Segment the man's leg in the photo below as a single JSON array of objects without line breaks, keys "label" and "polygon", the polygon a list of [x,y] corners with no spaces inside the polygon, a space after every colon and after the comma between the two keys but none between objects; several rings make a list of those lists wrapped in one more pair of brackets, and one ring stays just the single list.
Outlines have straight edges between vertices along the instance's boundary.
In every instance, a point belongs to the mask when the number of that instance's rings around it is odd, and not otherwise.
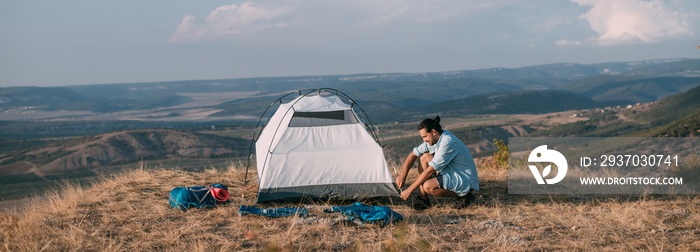
[{"label": "man's leg", "polygon": [[420,174],[429,166],[429,162],[434,158],[434,154],[424,153],[419,159],[417,166],[418,174]]},{"label": "man's leg", "polygon": [[[433,159],[434,155],[429,153],[425,153],[419,158],[417,166],[417,171],[419,175],[422,174],[425,169],[427,169],[429,162]],[[424,188],[425,183],[419,186],[420,192],[422,198],[426,198],[427,197],[427,193]],[[435,179],[430,179],[427,181],[433,180]]]},{"label": "man's leg", "polygon": [[[436,178],[429,178],[424,184],[420,186],[421,194],[423,197],[427,197],[427,194],[443,197],[458,197],[460,196],[451,191],[441,188]],[[420,158],[418,165],[418,170],[419,174],[423,172],[429,166],[429,162],[433,159],[434,155],[428,153],[424,153]]]},{"label": "man's leg", "polygon": [[438,182],[436,178],[431,178],[423,184],[423,187],[426,193],[432,195],[442,197],[458,197],[460,196],[451,191],[441,188],[440,187]]}]

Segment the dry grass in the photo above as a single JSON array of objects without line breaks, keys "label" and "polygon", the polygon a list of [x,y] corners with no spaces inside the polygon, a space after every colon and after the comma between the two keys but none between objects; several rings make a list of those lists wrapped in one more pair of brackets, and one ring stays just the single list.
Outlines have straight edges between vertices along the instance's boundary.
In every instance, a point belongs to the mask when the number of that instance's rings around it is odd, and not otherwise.
[{"label": "dry grass", "polygon": [[[67,250],[132,251],[194,250],[199,251],[279,251],[353,250],[357,251],[404,250],[434,251],[457,250],[581,250],[590,251],[649,250],[656,251],[679,250],[700,250],[700,195],[662,196],[587,196],[541,195],[537,196],[507,195],[506,173],[501,170],[480,170],[482,189],[475,204],[466,208],[456,208],[456,203],[442,198],[430,209],[418,212],[401,202],[394,202],[392,208],[404,216],[404,221],[385,227],[372,225],[358,226],[344,222],[338,215],[322,213],[329,203],[304,203],[311,216],[307,218],[293,217],[275,219],[257,216],[237,216],[238,205],[253,205],[255,189],[245,192],[246,197],[241,199],[243,172],[237,169],[221,172],[214,170],[198,173],[180,171],[139,169],[108,178],[88,188],[67,185],[60,194],[50,195],[46,202],[37,203],[20,212],[0,215],[0,241],[4,251],[63,251]],[[206,185],[220,182],[229,186],[233,203],[213,209],[175,210],[168,205],[168,191],[177,186]],[[299,206],[300,203],[262,205],[269,208]]]}]

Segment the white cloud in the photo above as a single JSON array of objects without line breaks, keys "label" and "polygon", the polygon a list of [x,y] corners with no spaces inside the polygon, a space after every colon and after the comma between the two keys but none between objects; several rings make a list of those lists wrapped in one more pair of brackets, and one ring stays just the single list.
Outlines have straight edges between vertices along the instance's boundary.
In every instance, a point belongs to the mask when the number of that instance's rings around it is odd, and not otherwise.
[{"label": "white cloud", "polygon": [[578,41],[560,40],[555,42],[555,45],[560,46],[569,46],[573,45],[574,46],[581,45],[581,43],[582,42]]},{"label": "white cloud", "polygon": [[222,6],[213,11],[201,23],[192,15],[185,16],[170,39],[171,42],[210,40],[221,36],[247,34],[261,31],[275,27],[289,27],[294,26],[301,27],[302,31],[312,29],[316,32],[331,31],[351,31],[356,32],[368,28],[390,29],[397,27],[405,27],[411,24],[422,23],[434,25],[439,22],[452,20],[464,17],[479,11],[497,9],[507,4],[503,0],[497,1],[480,0],[476,1],[450,0],[435,1],[417,0],[355,0],[351,1],[341,0],[278,0],[274,2],[262,0]]},{"label": "white cloud", "polygon": [[170,39],[171,42],[175,42],[205,40],[226,35],[244,34],[263,30],[274,27],[283,27],[289,25],[287,20],[284,19],[285,15],[291,13],[291,8],[287,7],[265,6],[258,6],[249,1],[238,5],[234,4],[221,6],[214,10],[205,18],[203,23],[197,23],[193,15],[185,16]]},{"label": "white cloud", "polygon": [[[694,36],[689,25],[690,14],[683,14],[669,8],[663,1],[657,0],[652,1],[630,0],[570,0],[582,6],[592,6],[588,12],[579,17],[589,22],[591,28],[599,36],[587,41],[600,45],[609,45],[643,43],[656,43],[665,39]],[[558,41],[556,45],[568,45],[570,41]]]}]

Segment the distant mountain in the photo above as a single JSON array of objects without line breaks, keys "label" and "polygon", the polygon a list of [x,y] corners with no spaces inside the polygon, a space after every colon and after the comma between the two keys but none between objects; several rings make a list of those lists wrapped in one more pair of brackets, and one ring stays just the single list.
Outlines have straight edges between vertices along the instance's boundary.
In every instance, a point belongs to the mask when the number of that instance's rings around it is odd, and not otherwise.
[{"label": "distant mountain", "polygon": [[[164,97],[181,93],[196,93],[242,91],[255,91],[265,94],[305,88],[336,87],[345,83],[408,82],[431,82],[452,79],[474,79],[525,80],[540,84],[559,85],[569,81],[602,74],[616,74],[652,76],[678,76],[679,72],[697,73],[700,60],[680,59],[663,59],[629,62],[588,64],[563,63],[515,68],[504,68],[500,67],[484,69],[418,73],[393,73],[283,77],[269,77],[234,79],[202,80],[117,84],[64,86],[59,91],[55,88],[31,88],[31,92],[50,92],[57,91],[60,97],[60,93],[68,92],[64,88],[70,89],[85,99],[137,99],[147,97]],[[16,91],[11,91],[16,88],[0,88],[0,94]]]},{"label": "distant mountain", "polygon": [[677,77],[700,77],[700,60],[683,60],[681,61],[671,62],[666,64],[652,65],[646,65],[643,67],[631,69],[622,73],[624,75],[633,76],[656,77],[674,76]]},{"label": "distant mountain", "polygon": [[[394,108],[426,105],[440,101],[463,98],[468,96],[487,93],[517,91],[531,84],[514,81],[501,81],[482,79],[456,78],[429,82],[407,81],[395,82],[367,81],[349,82],[336,85],[335,88],[350,96],[367,111],[380,111]],[[243,112],[253,115],[260,115],[267,107],[273,101],[278,97],[268,97],[244,99],[224,103],[216,107],[224,110],[213,115],[217,116],[234,115]],[[290,101],[293,97],[284,102]]]},{"label": "distant mountain", "polygon": [[65,87],[12,87],[8,88],[0,88],[0,107],[35,107],[47,110],[68,109],[85,106],[97,106],[98,102],[92,102],[76,91]]},{"label": "distant mountain", "polygon": [[352,97],[359,101],[382,101],[392,103],[396,106],[402,107],[429,104],[438,101],[456,99],[478,94],[521,90],[524,87],[511,83],[485,79],[463,78],[457,78],[428,82],[387,82],[389,83],[375,82],[343,83],[337,86],[338,89],[349,94],[358,94]]},{"label": "distant mountain", "polygon": [[[75,171],[146,160],[173,158],[205,158],[238,156],[248,149],[249,140],[236,139],[204,134],[183,131],[156,129],[132,130],[122,131],[81,138],[63,143],[15,154],[11,157],[2,160],[0,167],[4,170],[14,167],[28,169],[24,172],[13,172],[19,174],[34,171],[44,175],[62,174]],[[35,167],[33,171],[30,167]]]},{"label": "distant mountain", "polygon": [[655,101],[669,96],[675,94],[687,91],[695,87],[700,86],[700,77],[645,77],[636,75],[632,76],[626,75],[600,75],[586,78],[575,81],[562,87],[562,89],[576,93],[596,101],[605,102],[617,102],[621,104],[628,103],[643,103]]},{"label": "distant mountain", "polygon": [[493,94],[486,94],[478,95],[452,100],[434,103],[422,106],[416,106],[384,111],[377,111],[373,113],[373,117],[388,121],[409,121],[425,117],[425,115],[432,115],[436,114],[455,117],[468,115],[481,114],[537,114],[554,112],[577,109],[584,109],[604,106],[605,104],[593,101],[568,92],[549,90],[543,90],[541,91],[523,91]]},{"label": "distant mountain", "polygon": [[97,112],[107,112],[124,110],[145,109],[182,104],[191,100],[184,96],[158,94],[148,97],[129,98],[121,97],[117,94],[112,97],[108,87],[101,95],[96,96],[88,92],[83,92],[67,87],[13,87],[9,88],[0,88],[0,110],[14,108],[28,108],[47,111],[56,110],[90,111]]},{"label": "distant mountain", "polygon": [[[168,123],[177,122],[234,121],[238,123],[249,123],[255,120],[269,104],[282,94],[298,89],[323,87],[336,88],[349,95],[368,111],[389,114],[411,107],[421,107],[452,100],[455,106],[463,103],[462,98],[474,99],[484,94],[545,90],[563,90],[572,95],[590,99],[601,104],[624,104],[655,101],[700,85],[699,68],[700,60],[682,59],[664,59],[643,61],[590,64],[561,63],[517,68],[492,68],[486,69],[417,73],[394,73],[256,78],[212,80],[203,80],[55,87],[30,87],[0,88],[0,121],[42,121],[46,120],[91,121],[131,121]],[[503,101],[501,110],[491,110],[496,113],[514,112],[519,110],[534,113],[566,108],[566,106],[554,106],[547,109],[536,107],[537,103],[519,104],[517,109],[509,107],[512,102]],[[472,107],[456,108],[466,113],[486,113],[489,109],[477,109],[480,104],[464,104]],[[577,106],[590,101],[574,100]]]},{"label": "distant mountain", "polygon": [[563,79],[572,80],[603,74],[619,74],[633,70],[664,65],[674,63],[679,63],[689,61],[694,61],[689,59],[660,59],[656,60],[651,60],[623,62],[587,64],[565,63],[550,64],[515,68],[505,68],[501,67],[473,70],[466,70],[439,72],[421,73],[363,74],[344,76],[341,80],[348,81],[364,81],[368,80],[387,81],[435,81],[443,79],[468,78],[491,79],[502,79],[511,80],[518,79],[537,80],[549,82]]}]

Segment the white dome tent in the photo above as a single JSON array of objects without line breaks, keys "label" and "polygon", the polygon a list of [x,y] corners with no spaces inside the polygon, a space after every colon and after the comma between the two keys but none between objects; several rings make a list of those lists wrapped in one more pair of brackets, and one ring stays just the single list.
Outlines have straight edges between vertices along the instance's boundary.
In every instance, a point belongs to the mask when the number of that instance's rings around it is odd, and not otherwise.
[{"label": "white dome tent", "polygon": [[[399,196],[394,180],[390,172],[371,119],[351,98],[335,89],[322,88],[301,90],[283,96],[269,106],[256,127],[256,133],[265,114],[276,102],[281,103],[276,112],[269,117],[266,124],[259,134],[253,136],[247,168],[245,182],[254,144],[256,152],[258,191],[257,202],[277,200],[291,200],[303,198],[318,199],[356,199],[386,196]],[[282,103],[282,99],[291,97],[294,93],[299,96],[287,103]],[[360,108],[363,116],[357,114],[353,107]]]}]

